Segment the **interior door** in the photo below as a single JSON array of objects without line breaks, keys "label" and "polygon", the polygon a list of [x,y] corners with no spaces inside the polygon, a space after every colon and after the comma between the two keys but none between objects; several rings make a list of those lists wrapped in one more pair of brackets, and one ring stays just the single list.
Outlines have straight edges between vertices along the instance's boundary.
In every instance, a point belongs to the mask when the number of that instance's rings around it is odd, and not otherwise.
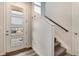
[{"label": "interior door", "polygon": [[79,3],[72,3],[72,51],[73,55],[79,55]]},{"label": "interior door", "polygon": [[38,55],[43,56],[50,56],[54,55],[54,27],[51,23],[50,25],[50,22],[47,22],[45,18],[43,18],[39,15],[34,13],[35,15],[34,16],[36,17],[33,18],[32,25],[32,46],[34,50]]},{"label": "interior door", "polygon": [[[5,14],[6,19],[5,23],[6,29],[6,40],[7,44],[6,42],[7,46],[6,49],[7,47],[7,52],[9,52],[17,50],[24,48],[26,48],[26,28],[25,30],[26,26],[26,23],[25,25],[26,21],[24,10],[22,6],[18,6],[18,3],[14,4],[16,3],[13,4],[5,3],[5,12],[6,16]],[[16,4],[17,4],[17,5],[16,6]]]}]

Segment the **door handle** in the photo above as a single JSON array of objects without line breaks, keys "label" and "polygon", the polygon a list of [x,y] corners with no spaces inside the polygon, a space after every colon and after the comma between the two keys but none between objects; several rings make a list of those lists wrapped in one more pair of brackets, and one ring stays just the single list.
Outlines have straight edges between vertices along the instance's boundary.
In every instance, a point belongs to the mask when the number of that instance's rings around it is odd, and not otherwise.
[{"label": "door handle", "polygon": [[22,39],[18,41],[23,41],[23,39]]},{"label": "door handle", "polygon": [[6,30],[6,36],[10,35],[7,33],[10,31]]},{"label": "door handle", "polygon": [[8,30],[5,32],[10,32]]},{"label": "door handle", "polygon": [[78,33],[74,33],[74,35],[78,35]]}]

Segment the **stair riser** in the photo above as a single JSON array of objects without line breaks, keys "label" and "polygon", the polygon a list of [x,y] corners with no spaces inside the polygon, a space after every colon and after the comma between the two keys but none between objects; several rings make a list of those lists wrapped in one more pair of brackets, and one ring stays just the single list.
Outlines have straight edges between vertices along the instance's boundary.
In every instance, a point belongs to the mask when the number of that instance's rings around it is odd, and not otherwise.
[{"label": "stair riser", "polygon": [[66,53],[66,49],[62,54],[58,55],[60,56],[64,56]]},{"label": "stair riser", "polygon": [[55,54],[53,55],[58,56],[65,56],[66,54],[66,49],[62,47],[61,48],[61,43],[57,41],[57,38],[55,36],[54,41],[55,42],[54,45],[55,43],[54,48]]},{"label": "stair riser", "polygon": [[56,50],[62,45],[60,44],[59,44],[55,46],[54,49],[55,50]]},{"label": "stair riser", "polygon": [[56,54],[53,56],[65,56],[66,52],[66,50],[61,53],[62,54],[56,55]]}]

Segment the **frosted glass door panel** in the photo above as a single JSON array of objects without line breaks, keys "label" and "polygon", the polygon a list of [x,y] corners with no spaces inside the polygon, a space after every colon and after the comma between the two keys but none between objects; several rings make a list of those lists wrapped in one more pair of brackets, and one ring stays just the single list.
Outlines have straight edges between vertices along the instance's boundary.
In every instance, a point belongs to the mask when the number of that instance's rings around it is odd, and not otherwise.
[{"label": "frosted glass door panel", "polygon": [[13,17],[15,16],[11,17],[11,24],[14,25],[23,25],[23,18],[19,17]]}]

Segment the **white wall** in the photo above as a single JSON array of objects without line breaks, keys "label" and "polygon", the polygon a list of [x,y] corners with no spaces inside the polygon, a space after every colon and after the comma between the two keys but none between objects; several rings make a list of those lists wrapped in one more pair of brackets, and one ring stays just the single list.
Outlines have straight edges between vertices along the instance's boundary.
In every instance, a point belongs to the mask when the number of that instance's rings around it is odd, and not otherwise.
[{"label": "white wall", "polygon": [[[73,55],[78,55],[79,57],[79,2],[73,2],[72,5],[72,51]],[[75,34],[76,33],[78,34]]]},{"label": "white wall", "polygon": [[59,41],[60,41],[65,48],[66,48],[69,53],[71,53],[71,40],[72,42],[71,36],[71,32],[72,18],[72,3],[62,2],[47,2],[46,4],[46,8],[45,13],[46,11],[46,16],[47,16],[62,26],[68,30],[70,31],[68,32],[66,32],[59,27],[57,25],[55,28],[55,34],[58,40]]},{"label": "white wall", "polygon": [[4,55],[5,53],[5,47],[4,44],[5,46],[4,39],[4,3],[0,2],[0,55]]},{"label": "white wall", "polygon": [[30,3],[32,2],[28,3],[28,47],[32,47],[32,3]]}]

